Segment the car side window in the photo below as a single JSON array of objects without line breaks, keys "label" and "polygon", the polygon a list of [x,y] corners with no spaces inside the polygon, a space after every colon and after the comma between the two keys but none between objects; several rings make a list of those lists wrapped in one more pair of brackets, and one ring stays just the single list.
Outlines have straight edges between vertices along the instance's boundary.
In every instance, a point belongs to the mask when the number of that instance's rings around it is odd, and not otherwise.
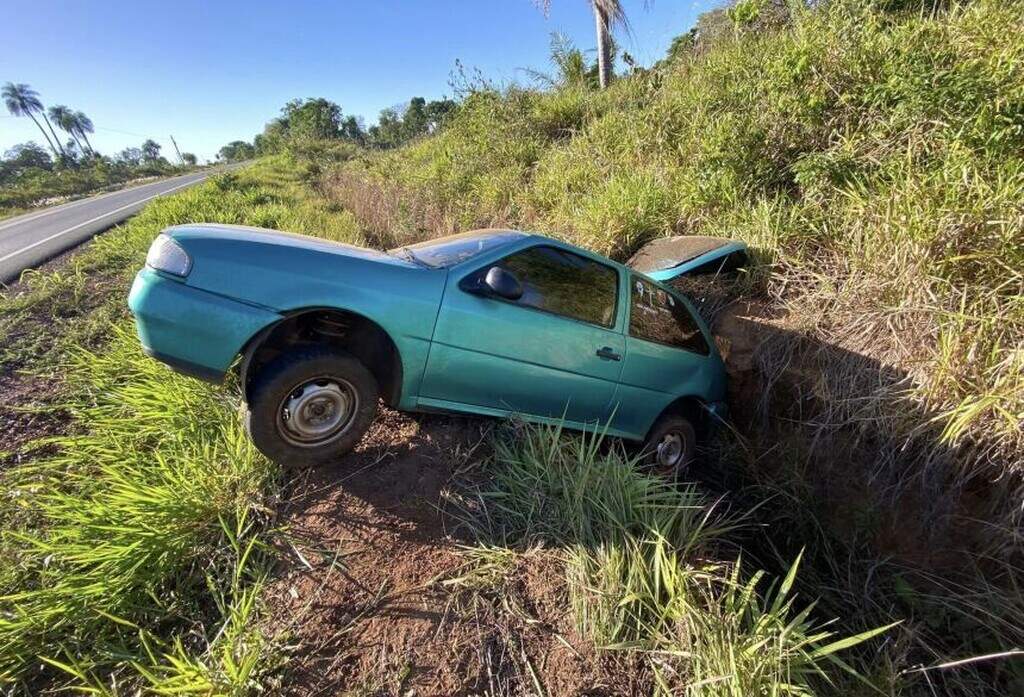
[{"label": "car side window", "polygon": [[511,255],[496,264],[515,276],[523,287],[523,296],[514,303],[573,319],[609,328],[614,326],[617,306],[618,286],[618,271],[608,266],[565,250],[547,246],[534,246]]},{"label": "car side window", "polygon": [[632,277],[629,331],[631,336],[705,355],[709,354],[709,348],[697,323],[684,303],[650,281],[635,275]]}]

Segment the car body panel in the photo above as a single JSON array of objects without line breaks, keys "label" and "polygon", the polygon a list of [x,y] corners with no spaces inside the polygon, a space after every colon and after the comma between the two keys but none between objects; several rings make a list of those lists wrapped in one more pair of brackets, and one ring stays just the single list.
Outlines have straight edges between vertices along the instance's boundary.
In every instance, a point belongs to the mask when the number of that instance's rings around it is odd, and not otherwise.
[{"label": "car body panel", "polygon": [[[377,324],[394,341],[403,369],[399,409],[440,410],[496,416],[516,413],[529,420],[552,423],[564,421],[570,428],[601,428],[614,435],[641,440],[664,408],[680,398],[692,397],[717,412],[724,397],[725,373],[706,327],[681,295],[659,285],[686,304],[712,349],[707,357],[628,336],[631,269],[585,250],[538,235],[509,236],[508,243],[446,267],[430,268],[389,254],[287,233],[222,225],[185,225],[164,231],[192,257],[191,270],[184,279],[147,268],[138,273],[128,302],[136,316],[140,339],[149,353],[179,369],[211,379],[220,378],[253,337],[266,336],[268,327],[299,311],[334,308],[361,315]],[[608,266],[617,272],[618,301],[613,326],[604,327],[464,290],[459,282],[511,254],[535,245],[560,248]],[[620,360],[598,357],[597,351],[606,347]]]},{"label": "car body panel", "polygon": [[[620,356],[624,354],[623,315],[619,301],[613,326],[608,328],[560,316],[493,297],[483,297],[460,288],[462,280],[512,254],[534,246],[552,247],[580,254],[581,250],[543,238],[529,237],[453,268],[440,310],[421,392],[422,397],[497,410],[597,424],[606,418],[614,397],[623,362],[600,358],[596,351],[606,347]],[[623,271],[601,257],[583,255],[616,270],[616,291],[620,301],[623,291]]]},{"label": "car body panel", "polygon": [[512,410],[479,406],[457,402],[421,397],[416,410],[426,412],[456,413],[498,418],[519,418],[534,423],[562,426],[567,429],[600,433],[605,435],[632,440],[639,440],[644,437],[632,431],[622,431],[617,429],[607,420],[597,423],[591,421],[585,422],[574,421],[561,416],[549,417],[526,414]]},{"label": "car body panel", "polygon": [[[417,393],[447,275],[444,269],[427,269],[380,252],[293,234],[235,226],[213,225],[187,225],[167,229],[165,233],[182,246],[193,258],[193,267],[185,281],[186,285],[212,293],[239,298],[277,313],[278,319],[308,308],[341,308],[371,319],[379,325],[395,344],[403,365],[403,382],[401,407],[412,408]],[[229,360],[218,367],[223,373],[231,365]]]},{"label": "car body panel", "polygon": [[725,398],[724,367],[716,352],[704,356],[681,349],[662,345],[629,336],[625,361],[618,388],[615,413],[612,423],[616,430],[634,433],[645,433],[653,421],[670,405],[683,397],[692,396],[709,403],[722,402]]},{"label": "car body panel", "polygon": [[720,270],[732,270],[746,263],[747,245],[740,241],[723,238],[700,236],[676,236],[656,239],[643,246],[626,264],[630,268],[640,272],[655,280],[664,282],[680,276],[695,273],[716,272]]},{"label": "car body panel", "polygon": [[186,372],[210,379],[223,374],[249,338],[266,326],[278,320],[280,316],[273,311],[191,287],[151,269],[145,268],[137,274],[129,295],[129,306],[136,317],[137,332],[144,350]]}]

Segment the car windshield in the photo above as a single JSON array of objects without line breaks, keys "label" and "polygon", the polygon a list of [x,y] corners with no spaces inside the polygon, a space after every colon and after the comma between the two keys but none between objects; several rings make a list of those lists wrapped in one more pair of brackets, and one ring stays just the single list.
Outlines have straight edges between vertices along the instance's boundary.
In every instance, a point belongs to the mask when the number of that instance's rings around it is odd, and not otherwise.
[{"label": "car windshield", "polygon": [[525,236],[527,233],[505,230],[477,230],[444,237],[390,250],[388,254],[411,260],[433,268],[448,267],[469,259],[481,253],[498,247]]}]

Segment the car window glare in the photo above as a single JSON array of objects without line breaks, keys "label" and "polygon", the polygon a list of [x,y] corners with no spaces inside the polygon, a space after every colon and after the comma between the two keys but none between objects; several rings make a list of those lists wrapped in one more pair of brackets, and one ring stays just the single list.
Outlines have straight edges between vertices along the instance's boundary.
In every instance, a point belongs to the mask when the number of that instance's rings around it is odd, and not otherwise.
[{"label": "car window glare", "polygon": [[449,267],[472,258],[486,251],[499,247],[524,236],[524,233],[513,231],[478,231],[458,234],[419,243],[391,250],[387,253],[394,255],[408,254],[422,264],[436,268]]},{"label": "car window glare", "polygon": [[684,302],[669,292],[646,279],[633,275],[631,286],[629,332],[631,336],[705,355],[709,354],[710,350],[701,330]]},{"label": "car window glare", "polygon": [[546,246],[536,246],[511,255],[497,264],[516,277],[523,287],[523,296],[515,303],[573,319],[609,328],[615,324],[618,293],[618,275],[614,268],[568,251]]}]

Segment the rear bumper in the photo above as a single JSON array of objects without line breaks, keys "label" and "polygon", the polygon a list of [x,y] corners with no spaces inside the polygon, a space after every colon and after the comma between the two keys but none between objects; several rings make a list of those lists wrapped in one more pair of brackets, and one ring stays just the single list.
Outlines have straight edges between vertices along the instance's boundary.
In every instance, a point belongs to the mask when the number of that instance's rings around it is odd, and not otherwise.
[{"label": "rear bumper", "polygon": [[135,317],[138,336],[145,352],[180,372],[214,382],[220,380],[248,339],[264,327],[280,319],[280,314],[192,287],[147,268],[137,274],[128,299],[128,305]]}]

